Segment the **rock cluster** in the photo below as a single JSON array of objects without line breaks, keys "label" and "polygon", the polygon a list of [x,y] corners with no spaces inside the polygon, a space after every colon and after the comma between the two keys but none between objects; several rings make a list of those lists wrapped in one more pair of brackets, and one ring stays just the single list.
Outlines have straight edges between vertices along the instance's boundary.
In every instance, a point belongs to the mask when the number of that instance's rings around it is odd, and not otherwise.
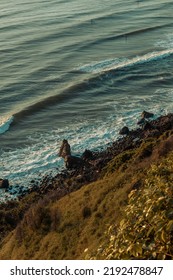
[{"label": "rock cluster", "polygon": [[[48,193],[53,190],[57,190],[61,196],[66,194],[79,188],[83,185],[94,181],[98,178],[103,167],[112,159],[117,155],[124,151],[139,147],[143,140],[151,137],[156,139],[162,134],[166,131],[173,129],[173,114],[168,114],[168,115],[160,117],[154,120],[147,120],[144,126],[141,126],[136,129],[130,131],[128,127],[122,128],[121,133],[122,137],[114,142],[110,143],[106,149],[100,151],[95,151],[85,150],[81,157],[67,156],[65,160],[66,169],[59,173],[54,177],[50,176],[46,176],[39,182],[32,181],[30,188],[27,192],[25,188],[20,188],[20,198],[22,198],[26,193],[37,192],[41,194]],[[10,190],[9,183],[7,179],[0,179],[0,188],[5,187]],[[153,116],[151,112],[149,115],[143,112],[141,116],[145,116],[146,119]]]}]

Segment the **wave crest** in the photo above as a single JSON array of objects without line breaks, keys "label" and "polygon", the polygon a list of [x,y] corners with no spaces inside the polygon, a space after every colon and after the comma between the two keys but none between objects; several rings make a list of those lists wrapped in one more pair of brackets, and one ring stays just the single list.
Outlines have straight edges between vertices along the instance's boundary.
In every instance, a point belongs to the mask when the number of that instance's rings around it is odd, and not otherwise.
[{"label": "wave crest", "polygon": [[164,50],[158,51],[156,51],[139,56],[134,57],[129,59],[127,58],[118,58],[107,60],[102,61],[84,65],[79,67],[77,70],[88,73],[102,73],[111,71],[116,70],[120,70],[124,68],[133,66],[137,64],[142,64],[155,60],[161,59],[165,57],[169,56],[173,54],[173,48]]},{"label": "wave crest", "polygon": [[12,116],[8,117],[10,116],[6,117],[2,117],[0,120],[0,134],[2,134],[6,132],[9,128],[11,124],[13,121],[14,117]]}]

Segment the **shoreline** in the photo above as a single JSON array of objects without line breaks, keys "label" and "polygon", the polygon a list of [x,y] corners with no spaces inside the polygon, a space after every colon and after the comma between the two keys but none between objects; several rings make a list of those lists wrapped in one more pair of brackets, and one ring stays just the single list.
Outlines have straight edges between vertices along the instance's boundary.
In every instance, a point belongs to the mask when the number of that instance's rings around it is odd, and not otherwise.
[{"label": "shoreline", "polygon": [[[51,176],[45,176],[37,185],[33,180],[31,189],[23,194],[16,200],[11,200],[0,203],[0,216],[1,228],[0,241],[19,225],[27,214],[29,210],[39,207],[47,207],[53,203],[61,200],[61,198],[70,199],[72,193],[81,189],[86,186],[89,191],[90,187],[90,183],[97,184],[101,180],[107,180],[112,172],[115,174],[120,167],[122,173],[126,172],[128,165],[131,160],[136,160],[136,164],[140,163],[145,165],[145,161],[149,160],[149,164],[153,163],[151,158],[150,160],[150,155],[152,155],[153,149],[159,141],[162,142],[173,134],[173,114],[169,114],[164,116],[161,116],[154,120],[148,121],[146,126],[129,131],[128,135],[124,135],[121,139],[111,143],[106,148],[101,151],[92,152],[93,157],[87,160],[89,164],[87,166],[69,170],[65,169],[60,173],[53,177]],[[170,147],[166,147],[166,152],[160,148],[163,155],[172,148],[172,144]],[[139,188],[138,180],[132,187],[135,188]],[[132,157],[137,154],[137,158]],[[153,161],[157,160],[157,156]]]},{"label": "shoreline", "polygon": [[[45,195],[45,194],[55,190],[61,193],[63,189],[64,195],[71,192],[81,188],[81,186],[95,181],[99,178],[101,170],[116,156],[128,150],[131,150],[139,147],[142,141],[152,138],[156,139],[160,137],[163,133],[173,128],[173,114],[169,112],[169,114],[161,116],[153,120],[147,119],[143,125],[125,133],[120,133],[123,137],[108,144],[107,147],[99,151],[89,151],[90,155],[86,157],[84,166],[77,166],[77,168],[67,169],[65,168],[54,176],[50,175],[43,177],[40,181],[32,180],[29,189],[26,189],[25,187],[17,185],[18,190],[18,194],[17,199],[19,201],[24,197],[31,193],[36,192],[41,195]],[[14,187],[10,186],[6,190],[7,194]],[[0,204],[8,204],[8,200],[5,202],[1,202]],[[14,198],[10,199],[14,201]]]},{"label": "shoreline", "polygon": [[[115,218],[112,214],[113,208],[116,214],[116,222],[120,221],[123,207],[127,204],[128,195],[131,191],[139,193],[145,191],[145,179],[153,163],[157,165],[163,162],[169,152],[173,150],[173,114],[169,114],[147,122],[146,125],[128,132],[124,137],[112,143],[102,151],[97,151],[93,152],[93,158],[88,159],[90,165],[70,170],[65,170],[53,177],[48,176],[43,178],[36,187],[33,181],[33,188],[17,200],[11,200],[6,203],[0,204],[0,220],[1,226],[0,243],[4,241],[6,236],[10,233],[16,245],[16,239],[22,242],[24,237],[30,229],[28,222],[34,232],[41,233],[42,239],[45,234],[51,235],[53,233],[61,239],[64,235],[69,237],[69,230],[76,232],[76,223],[80,223],[81,227],[81,239],[82,237],[83,227],[88,226],[88,221],[91,220],[89,235],[94,228],[94,231],[98,230],[100,239],[107,223],[114,223]],[[98,237],[91,236],[97,244]],[[28,229],[25,233],[23,227]],[[83,250],[88,246],[84,244]],[[97,222],[93,224],[93,219]]]}]

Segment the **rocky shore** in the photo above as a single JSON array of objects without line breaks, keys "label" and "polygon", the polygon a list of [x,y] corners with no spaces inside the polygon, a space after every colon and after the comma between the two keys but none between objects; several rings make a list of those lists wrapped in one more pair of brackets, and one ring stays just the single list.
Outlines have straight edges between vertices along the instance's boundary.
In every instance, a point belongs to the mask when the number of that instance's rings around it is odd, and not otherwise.
[{"label": "rocky shore", "polygon": [[[16,228],[16,233],[20,238],[23,233],[21,223],[25,224],[29,223],[34,224],[34,230],[44,227],[45,222],[48,228],[60,222],[56,219],[61,219],[61,226],[59,230],[68,231],[68,225],[72,226],[74,221],[68,221],[69,214],[67,215],[68,209],[64,209],[66,202],[61,208],[60,205],[67,201],[73,201],[71,212],[76,214],[76,219],[78,220],[78,213],[82,210],[81,219],[82,226],[84,220],[91,215],[92,211],[96,220],[102,221],[102,218],[106,216],[110,223],[110,214],[118,198],[120,203],[114,211],[120,214],[120,206],[124,205],[129,191],[139,189],[145,180],[146,173],[144,171],[145,167],[149,168],[150,164],[161,160],[162,156],[166,156],[167,152],[173,150],[173,114],[169,114],[155,119],[146,118],[141,117],[141,121],[133,131],[126,127],[121,129],[119,139],[109,144],[104,150],[94,151],[85,150],[81,157],[76,161],[80,164],[75,163],[75,168],[73,165],[69,166],[55,176],[46,176],[40,181],[32,181],[29,190],[22,186],[17,186],[14,190],[13,186],[8,185],[8,182],[1,180],[1,187],[5,187],[5,191],[9,193],[17,189],[18,199],[5,202],[0,204],[0,242],[5,236]],[[130,178],[129,168],[132,168],[131,173],[131,178],[126,187],[125,183],[121,184],[122,189],[120,189],[121,199],[118,196],[119,188],[117,178],[121,174],[125,180]],[[108,204],[104,199],[105,195],[105,191],[111,199]],[[94,226],[93,233],[97,229],[100,231],[99,236],[101,236],[102,228],[98,227]],[[57,204],[57,209],[52,208],[52,204]],[[115,201],[111,200],[115,194]],[[69,219],[74,219],[74,214]],[[93,206],[90,205],[92,199]],[[103,221],[103,225],[108,222]],[[97,209],[100,209],[96,215]],[[49,218],[47,222],[47,214]],[[92,182],[92,185],[87,185]]]},{"label": "rocky shore", "polygon": [[65,193],[68,193],[77,189],[83,185],[95,181],[100,175],[101,170],[107,165],[107,163],[117,155],[125,151],[138,148],[144,139],[152,138],[156,139],[165,132],[171,130],[173,127],[173,114],[168,114],[168,115],[160,117],[154,120],[147,120],[139,127],[133,130],[129,131],[118,140],[114,142],[109,144],[108,147],[100,151],[91,151],[85,150],[81,158],[83,160],[83,164],[79,163],[79,165],[75,168],[68,169],[64,169],[64,171],[52,178],[48,176],[44,178],[39,185],[33,185],[30,191],[36,191],[43,194],[50,191],[54,189],[66,190]]},{"label": "rocky shore", "polygon": [[110,144],[104,149],[100,151],[93,151],[85,150],[79,161],[73,169],[73,165],[67,169],[66,167],[61,173],[58,173],[55,177],[49,176],[45,176],[40,182],[32,180],[29,189],[27,189],[23,186],[15,186],[17,187],[9,186],[7,183],[5,184],[6,192],[12,193],[16,192],[19,199],[20,200],[29,193],[35,192],[41,195],[51,192],[55,190],[59,192],[60,197],[78,189],[83,185],[94,181],[98,179],[101,171],[107,164],[107,163],[117,155],[125,151],[134,149],[140,146],[143,140],[151,138],[156,139],[165,132],[171,130],[173,127],[173,114],[169,114],[164,116],[161,116],[156,119],[149,120],[155,115],[144,111],[141,115],[141,120],[137,124],[137,128],[131,131],[126,127],[122,128],[120,132],[121,138]]}]

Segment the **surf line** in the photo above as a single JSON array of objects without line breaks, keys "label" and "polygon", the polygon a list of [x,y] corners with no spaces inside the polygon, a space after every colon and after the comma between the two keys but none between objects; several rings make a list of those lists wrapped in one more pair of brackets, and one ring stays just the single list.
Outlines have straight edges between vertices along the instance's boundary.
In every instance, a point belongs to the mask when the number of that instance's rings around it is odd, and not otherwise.
[{"label": "surf line", "polygon": [[0,134],[2,134],[6,132],[9,128],[11,124],[13,121],[14,117],[12,116],[8,117],[4,118],[4,116],[1,120],[0,118]]},{"label": "surf line", "polygon": [[156,51],[139,56],[134,57],[130,59],[126,58],[121,58],[113,59],[102,61],[96,63],[84,65],[79,68],[80,71],[87,72],[99,73],[110,72],[108,71],[123,69],[123,68],[132,66],[137,64],[141,64],[156,60],[161,59],[170,55],[173,54],[173,49],[166,49],[168,50]]}]

